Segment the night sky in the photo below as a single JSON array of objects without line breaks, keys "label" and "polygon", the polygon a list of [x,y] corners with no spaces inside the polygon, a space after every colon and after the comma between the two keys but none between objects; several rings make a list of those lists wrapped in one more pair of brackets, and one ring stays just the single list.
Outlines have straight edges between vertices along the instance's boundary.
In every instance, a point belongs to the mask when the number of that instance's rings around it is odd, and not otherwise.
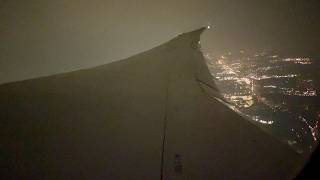
[{"label": "night sky", "polygon": [[202,36],[202,46],[214,54],[242,49],[250,51],[268,50],[289,56],[320,56],[320,0],[314,0],[214,0],[163,0],[159,1],[143,0],[70,0],[0,0],[0,83],[65,72],[99,65],[124,58],[149,49],[169,40],[180,33],[190,31],[209,24],[213,27]]}]

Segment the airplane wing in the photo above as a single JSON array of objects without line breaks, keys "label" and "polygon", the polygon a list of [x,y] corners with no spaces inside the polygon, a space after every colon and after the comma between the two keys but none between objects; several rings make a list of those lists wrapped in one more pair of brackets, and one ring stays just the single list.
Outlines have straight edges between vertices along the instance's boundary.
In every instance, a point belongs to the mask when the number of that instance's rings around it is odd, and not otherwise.
[{"label": "airplane wing", "polygon": [[304,162],[302,157],[288,147],[262,131],[220,102],[221,97],[211,77],[199,47],[200,34],[206,29],[201,29],[180,35],[164,44],[142,53],[123,60],[93,68],[29,80],[0,85],[0,153],[1,158],[0,165],[2,170],[1,179],[171,179],[289,179],[294,177],[302,167]]}]

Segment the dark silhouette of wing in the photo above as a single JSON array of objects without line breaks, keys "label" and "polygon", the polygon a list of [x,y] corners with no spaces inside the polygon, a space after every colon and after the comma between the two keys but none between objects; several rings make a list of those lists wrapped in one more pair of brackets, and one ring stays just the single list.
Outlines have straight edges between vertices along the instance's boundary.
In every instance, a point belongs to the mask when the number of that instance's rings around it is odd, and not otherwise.
[{"label": "dark silhouette of wing", "polygon": [[160,46],[127,59],[94,68],[7,84],[0,85],[0,136],[1,144],[0,149],[1,159],[2,179],[167,179],[289,179],[295,176],[303,165],[302,158],[288,147],[266,134],[220,102],[221,98],[217,90],[206,65],[198,44],[203,28],[195,31],[183,34]]}]

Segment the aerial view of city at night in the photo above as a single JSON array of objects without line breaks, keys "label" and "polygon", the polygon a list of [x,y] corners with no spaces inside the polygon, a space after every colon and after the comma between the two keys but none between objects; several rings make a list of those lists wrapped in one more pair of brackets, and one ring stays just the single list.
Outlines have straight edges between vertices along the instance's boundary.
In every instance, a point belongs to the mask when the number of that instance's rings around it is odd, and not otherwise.
[{"label": "aerial view of city at night", "polygon": [[317,74],[320,68],[319,59],[304,57],[284,57],[266,52],[248,53],[243,50],[235,53],[228,52],[219,56],[213,56],[208,53],[204,53],[208,65],[216,84],[226,100],[228,100],[235,110],[239,112],[249,120],[271,134],[290,145],[299,153],[309,155],[317,144],[320,134],[320,107],[318,106],[319,100],[319,86],[317,83],[318,78]]}]

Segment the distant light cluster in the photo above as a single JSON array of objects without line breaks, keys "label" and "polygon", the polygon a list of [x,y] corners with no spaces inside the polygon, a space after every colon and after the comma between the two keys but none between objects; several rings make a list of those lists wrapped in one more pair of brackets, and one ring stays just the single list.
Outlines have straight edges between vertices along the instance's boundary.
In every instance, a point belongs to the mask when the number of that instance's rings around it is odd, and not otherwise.
[{"label": "distant light cluster", "polygon": [[275,78],[275,79],[284,78],[293,78],[298,76],[295,74],[288,74],[286,75],[262,75],[260,76],[254,75],[250,77],[251,79],[258,80],[270,79]]},{"label": "distant light cluster", "polygon": [[293,88],[279,88],[282,90],[282,94],[288,95],[301,96],[317,96],[317,91],[315,90],[304,90],[306,91],[297,90]]},{"label": "distant light cluster", "polygon": [[310,58],[286,58],[282,60],[285,62],[292,62],[296,64],[312,64],[312,62]]},{"label": "distant light cluster", "polygon": [[252,120],[256,121],[257,122],[264,124],[266,124],[270,125],[274,123],[274,121],[267,121],[260,118],[260,116],[253,116]]}]

